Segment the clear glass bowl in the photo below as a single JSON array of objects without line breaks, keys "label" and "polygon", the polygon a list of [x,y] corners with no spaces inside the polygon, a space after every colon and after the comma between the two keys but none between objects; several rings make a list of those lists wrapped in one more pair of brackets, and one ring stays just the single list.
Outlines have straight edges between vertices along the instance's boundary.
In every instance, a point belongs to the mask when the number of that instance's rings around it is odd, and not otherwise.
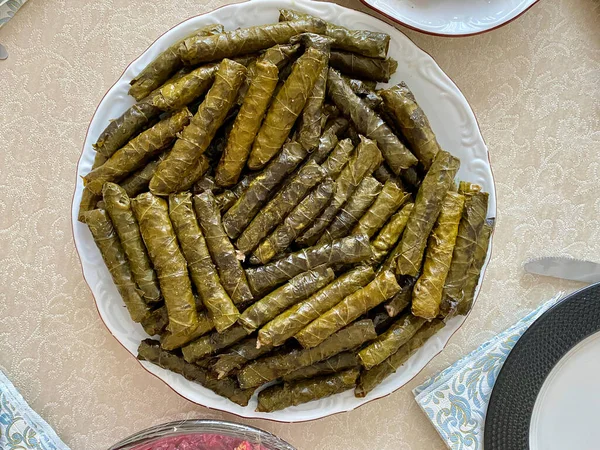
[{"label": "clear glass bowl", "polygon": [[173,450],[177,449],[186,450],[295,450],[294,447],[270,433],[250,426],[230,422],[214,420],[183,420],[159,425],[140,431],[112,446],[109,450]]}]

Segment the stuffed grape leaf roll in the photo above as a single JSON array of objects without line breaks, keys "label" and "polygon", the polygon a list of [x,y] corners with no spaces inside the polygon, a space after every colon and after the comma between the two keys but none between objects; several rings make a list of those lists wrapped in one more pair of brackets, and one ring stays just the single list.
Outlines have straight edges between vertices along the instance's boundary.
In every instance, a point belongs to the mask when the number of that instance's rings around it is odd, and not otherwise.
[{"label": "stuffed grape leaf roll", "polygon": [[342,352],[328,359],[294,371],[283,377],[283,380],[288,382],[317,377],[318,376],[327,375],[340,372],[347,369],[356,368],[360,366],[357,356],[354,352]]},{"label": "stuffed grape leaf roll", "polygon": [[401,290],[396,294],[388,301],[383,304],[384,307],[389,317],[395,317],[406,309],[411,303],[413,290],[416,279],[408,277],[408,279],[402,280],[401,286]]},{"label": "stuffed grape leaf roll", "polygon": [[322,166],[326,173],[326,175],[333,179],[337,179],[344,167],[351,158],[354,147],[350,139],[344,139],[339,141],[333,150],[322,163]]},{"label": "stuffed grape leaf roll", "polygon": [[120,186],[124,189],[126,194],[131,198],[132,198],[148,190],[149,183],[157,168],[161,158],[150,162],[145,166],[132,174],[124,180],[120,182]]},{"label": "stuffed grape leaf roll", "polygon": [[226,351],[216,355],[214,364],[212,365],[212,369],[217,375],[219,379],[227,376],[234,371],[240,368],[249,362],[272,351],[272,346],[263,346],[257,347],[257,341],[255,337],[249,337],[226,350]]},{"label": "stuffed grape leaf roll", "polygon": [[319,143],[317,149],[311,154],[310,159],[321,165],[326,159],[330,153],[335,148],[339,141],[338,137],[345,131],[348,126],[348,121],[342,117],[337,117],[325,123],[324,130],[319,139]]},{"label": "stuffed grape leaf roll", "polygon": [[182,348],[183,355],[186,361],[191,362],[196,362],[209,355],[231,346],[240,341],[248,336],[248,331],[239,324],[236,324],[221,333],[216,332],[203,336]]},{"label": "stuffed grape leaf roll", "polygon": [[413,203],[408,203],[399,211],[393,215],[377,235],[376,238],[371,241],[371,245],[373,253],[372,263],[379,264],[389,254],[400,239],[408,221],[411,212],[414,205]]},{"label": "stuffed grape leaf roll", "polygon": [[345,74],[349,75],[354,78],[359,78],[381,82],[388,82],[391,77],[395,72],[398,65],[397,61],[392,58],[383,59],[366,57],[349,52],[332,51],[330,55],[330,66]]}]

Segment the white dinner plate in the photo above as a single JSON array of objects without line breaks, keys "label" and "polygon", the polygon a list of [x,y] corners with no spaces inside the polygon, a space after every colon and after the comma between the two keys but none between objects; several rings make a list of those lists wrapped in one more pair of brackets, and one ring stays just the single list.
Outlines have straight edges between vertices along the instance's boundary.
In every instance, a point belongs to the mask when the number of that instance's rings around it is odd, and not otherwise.
[{"label": "white dinner plate", "polygon": [[[118,117],[135,102],[128,95],[129,81],[162,51],[194,30],[210,23],[220,22],[229,30],[241,27],[277,22],[279,8],[293,8],[351,28],[366,29],[388,33],[391,37],[389,54],[399,61],[398,71],[390,81],[395,84],[403,80],[408,84],[428,117],[442,147],[462,160],[458,178],[480,184],[490,195],[488,217],[496,217],[496,196],[487,150],[471,108],[457,87],[428,54],[420,49],[398,30],[371,16],[330,3],[301,0],[254,0],[250,2],[227,6],[206,14],[190,18],[164,33],[137,59],[128,66],[121,77],[106,94],[91,120],[78,166],[76,187],[72,209],[72,218],[75,242],[81,261],[85,278],[93,293],[100,315],[110,332],[132,355],[136,355],[139,342],[147,337],[141,326],[132,322],[115,287],[86,226],[76,220],[83,187],[80,177],[90,171],[94,157],[93,144],[112,118]],[[421,371],[430,360],[442,350],[452,335],[464,321],[465,317],[455,317],[396,373],[363,398],[355,398],[351,391],[321,400],[271,413],[255,412],[256,395],[247,407],[242,407],[178,375],[146,362],[141,363],[146,369],[160,378],[179,394],[196,403],[246,417],[258,417],[287,422],[306,421],[353,409],[372,400],[389,394],[405,384]]]},{"label": "white dinner plate", "polygon": [[415,30],[430,34],[442,36],[470,36],[490,31],[508,23],[524,13],[539,0],[361,0],[364,4],[394,21]]}]

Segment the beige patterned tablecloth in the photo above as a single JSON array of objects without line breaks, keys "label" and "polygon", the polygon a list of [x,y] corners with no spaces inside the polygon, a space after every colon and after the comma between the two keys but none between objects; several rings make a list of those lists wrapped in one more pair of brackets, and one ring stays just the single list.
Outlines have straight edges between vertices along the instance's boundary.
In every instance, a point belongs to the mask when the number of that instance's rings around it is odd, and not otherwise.
[{"label": "beige patterned tablecloth", "polygon": [[[521,267],[526,258],[542,255],[563,255],[600,260],[600,16],[598,0],[542,0],[520,19],[496,31],[476,37],[453,39],[431,37],[400,28],[431,55],[456,82],[474,109],[490,151],[498,192],[498,220],[492,259],[476,309],[442,354],[435,358],[417,378],[396,393],[351,412],[304,424],[281,424],[259,420],[243,420],[188,403],[146,371],[114,340],[100,321],[74,249],[70,213],[76,165],[89,120],[104,93],[120,75],[124,67],[164,31],[188,17],[225,4],[226,0],[167,0],[51,1],[31,0],[0,32],[0,40],[7,48],[11,57],[0,63],[0,357],[0,366],[27,400],[74,450],[102,449],[135,431],[162,422],[186,418],[219,418],[240,421],[272,431],[302,450],[371,449],[441,449],[445,447],[413,400],[410,390],[438,369],[442,369],[512,323],[559,289],[570,291],[581,285],[525,275]],[[367,11],[357,0],[342,0],[343,5]]]}]

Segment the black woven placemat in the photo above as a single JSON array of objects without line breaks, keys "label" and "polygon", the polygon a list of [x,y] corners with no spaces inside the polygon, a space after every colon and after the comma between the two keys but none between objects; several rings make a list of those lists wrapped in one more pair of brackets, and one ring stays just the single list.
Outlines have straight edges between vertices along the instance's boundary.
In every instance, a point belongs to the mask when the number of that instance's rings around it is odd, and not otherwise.
[{"label": "black woven placemat", "polygon": [[484,450],[529,450],[529,430],[532,413],[537,396],[547,376],[562,357],[580,341],[600,330],[600,282],[576,292],[570,295],[540,316],[521,337],[510,353],[497,378],[490,400],[487,412],[484,431]]}]

